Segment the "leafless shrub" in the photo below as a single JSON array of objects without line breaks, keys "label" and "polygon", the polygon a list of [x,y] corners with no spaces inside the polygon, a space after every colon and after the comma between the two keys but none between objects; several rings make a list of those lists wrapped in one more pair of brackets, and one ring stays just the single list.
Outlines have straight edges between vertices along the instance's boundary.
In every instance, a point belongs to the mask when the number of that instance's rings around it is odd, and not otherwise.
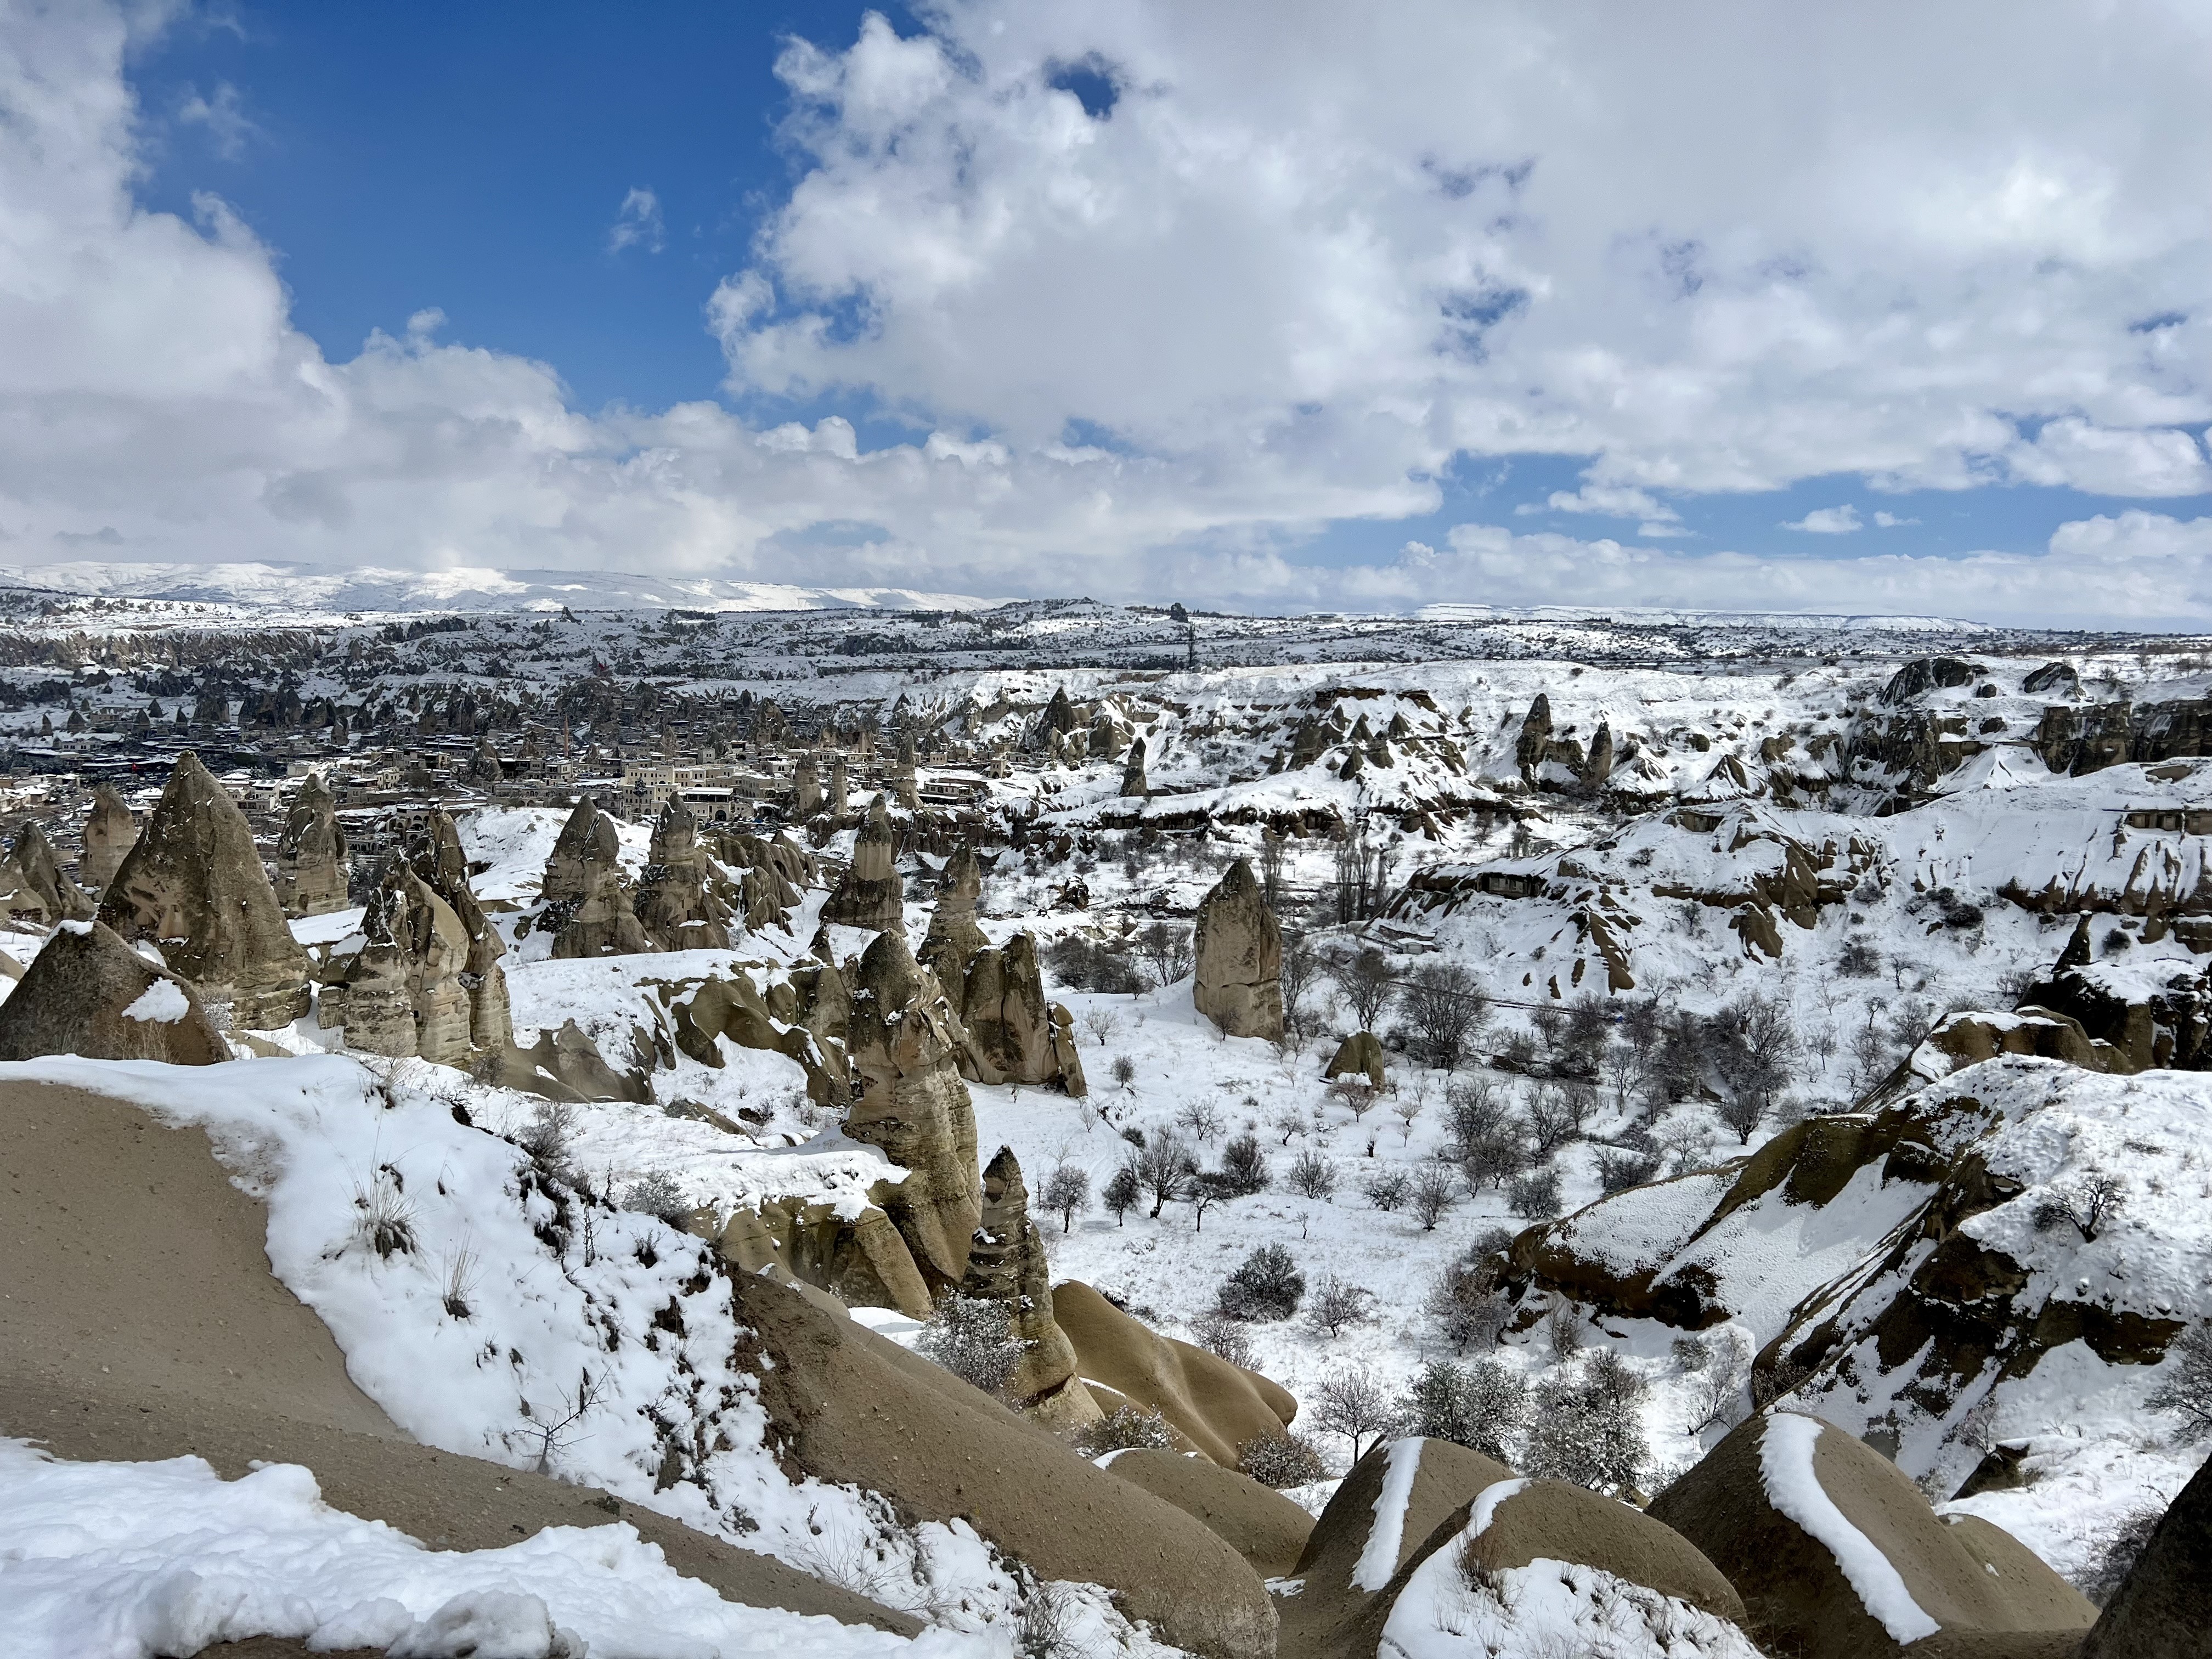
[{"label": "leafless shrub", "polygon": [[359,1242],[384,1260],[396,1254],[412,1254],[416,1246],[414,1206],[404,1194],[404,1179],[389,1164],[380,1167],[366,1187],[356,1182],[353,1199],[356,1210],[356,1235]]},{"label": "leafless shrub", "polygon": [[1244,1324],[1215,1308],[1200,1316],[1193,1323],[1193,1334],[1199,1346],[1229,1363],[1247,1369],[1252,1368],[1255,1357],[1250,1338]]},{"label": "leafless shrub", "polygon": [[1322,1432],[1344,1436],[1351,1443],[1352,1461],[1356,1463],[1372,1442],[1390,1431],[1397,1420],[1395,1406],[1382,1386],[1366,1368],[1355,1366],[1339,1371],[1324,1379],[1314,1391],[1311,1418],[1314,1427]]},{"label": "leafless shrub", "polygon": [[1250,1478],[1274,1489],[1301,1486],[1326,1478],[1327,1470],[1319,1453],[1310,1442],[1286,1431],[1257,1437],[1238,1446],[1238,1469]]},{"label": "leafless shrub", "polygon": [[1437,1164],[1424,1164],[1413,1176],[1409,1193],[1412,1210],[1424,1231],[1433,1231],[1440,1219],[1453,1206],[1459,1194],[1459,1182],[1446,1167]]},{"label": "leafless shrub", "polygon": [[2183,1426],[2176,1437],[2184,1444],[2192,1444],[2212,1436],[2212,1323],[2198,1323],[2174,1341],[2169,1352],[2179,1362],[2175,1369],[2149,1396],[2147,1403],[2154,1409],[2173,1412],[2183,1419]]},{"label": "leafless shrub", "polygon": [[964,1297],[955,1292],[939,1301],[915,1343],[917,1351],[986,1394],[1003,1400],[1024,1357],[1025,1345],[1013,1335],[1008,1305],[999,1301]]},{"label": "leafless shrub", "polygon": [[1301,1152],[1291,1166],[1285,1179],[1292,1190],[1307,1198],[1323,1200],[1332,1197],[1337,1188],[1340,1176],[1334,1163],[1309,1148]]},{"label": "leafless shrub", "polygon": [[442,1304],[447,1316],[464,1322],[472,1317],[471,1297],[481,1279],[480,1258],[474,1249],[465,1245],[449,1250],[442,1259]]},{"label": "leafless shrub", "polygon": [[1174,1433],[1161,1411],[1127,1401],[1103,1418],[1085,1426],[1076,1432],[1075,1443],[1085,1456],[1096,1458],[1116,1450],[1141,1449],[1173,1449]]},{"label": "leafless shrub", "polygon": [[1346,1327],[1371,1322],[1374,1292],[1330,1274],[1317,1282],[1307,1308],[1308,1322],[1333,1339],[1338,1337]]},{"label": "leafless shrub", "polygon": [[605,1389],[604,1378],[595,1378],[588,1370],[582,1370],[574,1391],[556,1395],[551,1407],[534,1407],[526,1397],[519,1407],[526,1426],[510,1434],[537,1450],[536,1473],[542,1474],[550,1474],[552,1461],[578,1438],[578,1425],[603,1403]]},{"label": "leafless shrub", "polygon": [[2093,1171],[2084,1178],[2066,1188],[2054,1189],[2038,1203],[2032,1216],[2039,1231],[2051,1231],[2067,1224],[2074,1227],[2083,1242],[2094,1242],[2106,1224],[2124,1207],[2128,1196],[2126,1184],[2121,1177],[2102,1171]]}]

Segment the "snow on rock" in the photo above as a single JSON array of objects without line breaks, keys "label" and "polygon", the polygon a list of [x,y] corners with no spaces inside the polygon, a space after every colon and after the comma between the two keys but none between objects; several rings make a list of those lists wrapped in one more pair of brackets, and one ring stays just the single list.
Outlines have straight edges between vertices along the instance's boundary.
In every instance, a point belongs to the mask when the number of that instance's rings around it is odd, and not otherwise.
[{"label": "snow on rock", "polygon": [[1762,1487],[1770,1504],[1828,1549],[1861,1602],[1894,1641],[1902,1645],[1936,1633],[1941,1626],[1916,1602],[1894,1565],[1847,1518],[1820,1484],[1813,1455],[1824,1425],[1811,1419],[1778,1411],[1771,1414],[1759,1449]]},{"label": "snow on rock", "polygon": [[548,1528],[501,1550],[436,1551],[380,1522],[366,1521],[325,1505],[310,1470],[275,1463],[227,1482],[196,1456],[152,1463],[56,1462],[21,1440],[0,1439],[0,1646],[14,1659],[146,1659],[256,1636],[292,1637],[319,1650],[370,1648],[428,1659],[468,1652],[524,1659],[730,1659],[774,1653],[844,1659],[903,1653],[943,1659],[990,1659],[1006,1650],[986,1637],[932,1630],[912,1640],[872,1629],[726,1601],[708,1585],[679,1574],[627,1523]]},{"label": "snow on rock", "polygon": [[1373,1505],[1374,1522],[1351,1578],[1354,1587],[1371,1594],[1383,1589],[1394,1574],[1401,1557],[1406,1510],[1420,1465],[1424,1442],[1419,1436],[1399,1438],[1389,1448],[1384,1480]]},{"label": "snow on rock", "polygon": [[143,1022],[173,1024],[185,1018],[191,1010],[183,989],[173,980],[156,979],[121,1012],[123,1018]]}]

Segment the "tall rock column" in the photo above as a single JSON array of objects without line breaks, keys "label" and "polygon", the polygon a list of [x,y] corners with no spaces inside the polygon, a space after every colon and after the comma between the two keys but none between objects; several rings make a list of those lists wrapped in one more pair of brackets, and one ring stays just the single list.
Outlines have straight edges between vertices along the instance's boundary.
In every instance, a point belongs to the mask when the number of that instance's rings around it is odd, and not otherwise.
[{"label": "tall rock column", "polygon": [[1012,1334],[1024,1345],[1024,1355],[1008,1391],[1032,1417],[1057,1431],[1073,1431],[1104,1416],[1079,1375],[1075,1349],[1054,1317],[1049,1263],[1042,1237],[1031,1218],[1024,1174],[1011,1148],[1002,1146],[982,1175],[982,1215],[974,1235],[962,1295],[1006,1304]]},{"label": "tall rock column", "polygon": [[335,800],[319,773],[309,773],[295,795],[279,838],[275,888],[278,900],[287,916],[303,917],[325,914],[346,908],[348,901],[347,842],[335,817]]},{"label": "tall rock column", "polygon": [[1128,750],[1120,788],[1121,797],[1142,799],[1149,797],[1150,793],[1146,769],[1146,740],[1139,737]]},{"label": "tall rock column", "polygon": [[475,897],[468,880],[468,864],[453,818],[441,809],[431,813],[425,835],[409,849],[408,859],[416,875],[452,909],[471,943],[459,981],[469,996],[471,1045],[478,1052],[501,1056],[513,1044],[511,1006],[501,961],[506,945]]},{"label": "tall rock column", "polygon": [[672,796],[656,821],[647,870],[636,901],[637,919],[647,935],[663,950],[724,948],[729,944],[726,911],[709,890],[706,854],[697,841],[696,820],[685,803]]},{"label": "tall rock column", "polygon": [[795,823],[804,823],[821,811],[823,798],[815,756],[810,752],[800,755],[795,765],[793,774],[792,818]]},{"label": "tall rock column", "polygon": [[656,948],[640,925],[619,877],[619,839],[613,821],[588,796],[577,804],[549,857],[541,890],[546,906],[538,925],[556,933],[551,956],[560,959],[649,952]]},{"label": "tall rock column", "polygon": [[1198,1011],[1211,1018],[1225,1035],[1279,1039],[1285,1030],[1281,985],[1281,939],[1279,926],[1267,904],[1248,860],[1239,858],[1201,902],[1197,912],[1194,945],[1196,961],[1194,1000]]},{"label": "tall rock column", "polygon": [[207,1003],[229,1002],[233,1024],[248,1029],[273,1029],[290,1023],[308,1008],[308,957],[289,932],[243,813],[191,750],[181,756],[141,837],[125,857],[100,907],[100,920],[130,942],[149,939],[159,946],[169,968],[192,981]]},{"label": "tall rock column", "polygon": [[896,835],[884,796],[878,793],[856,836],[851,864],[824,904],[821,915],[823,921],[881,932],[904,933],[902,884],[896,867]]},{"label": "tall rock column", "polygon": [[28,823],[21,830],[7,858],[0,862],[0,915],[38,927],[49,927],[63,920],[86,921],[94,914],[94,901],[61,870],[50,844],[35,823]]},{"label": "tall rock column", "polygon": [[849,1108],[844,1131],[852,1138],[874,1145],[908,1172],[904,1181],[878,1189],[878,1200],[905,1239],[933,1294],[958,1287],[966,1272],[973,1233],[982,1214],[977,1171],[977,1134],[972,1103],[955,1063],[964,1034],[937,980],[916,963],[899,933],[879,932],[859,962],[848,1016],[848,1061],[860,1084],[860,1096]]},{"label": "tall rock column", "polygon": [[97,788],[82,832],[83,850],[78,865],[79,880],[101,891],[110,885],[125,855],[138,837],[139,828],[134,814],[113,787],[103,784]]}]

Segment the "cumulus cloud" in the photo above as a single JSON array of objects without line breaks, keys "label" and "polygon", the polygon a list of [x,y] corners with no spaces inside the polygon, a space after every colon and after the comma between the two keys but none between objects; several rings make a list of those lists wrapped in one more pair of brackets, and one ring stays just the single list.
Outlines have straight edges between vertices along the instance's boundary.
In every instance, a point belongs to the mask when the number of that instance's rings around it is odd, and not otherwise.
[{"label": "cumulus cloud", "polygon": [[1920,519],[1893,514],[1885,510],[1877,510],[1874,516],[1874,523],[1880,528],[1893,528],[1916,526],[1922,522]]},{"label": "cumulus cloud", "polygon": [[242,154],[247,140],[258,133],[258,128],[245,113],[238,88],[228,82],[220,82],[211,98],[204,96],[195,88],[189,88],[178,110],[177,118],[182,124],[204,127],[218,154],[226,159],[235,159]]},{"label": "cumulus cloud", "polygon": [[[1948,560],[1790,558],[1661,548],[1686,497],[1856,471],[1878,488],[2059,481],[2153,498],[2204,488],[2209,128],[2189,120],[2208,66],[2206,41],[2149,0],[2098,18],[2036,0],[2004,31],[1900,0],[1778,27],[1756,6],[1589,16],[1526,0],[1472,9],[1426,0],[1389,12],[1053,0],[1000,12],[948,0],[909,38],[871,15],[854,39],[786,50],[796,184],[708,310],[734,389],[911,417],[921,437],[866,451],[843,416],[763,427],[712,401],[587,416],[567,404],[556,366],[469,346],[422,313],[335,362],[294,326],[270,252],[219,198],[201,196],[189,220],[137,205],[138,120],[123,71],[130,12],[86,3],[0,13],[0,527],[10,560],[77,554],[429,567],[652,567],[809,580],[1333,607],[1474,599],[1913,609],[2045,617],[2200,615],[2201,522],[2135,513],[2071,526],[2046,550]],[[1547,508],[1635,521],[1637,544],[1465,526],[1383,564],[1302,564],[1297,550],[1332,522],[1433,514],[1462,459],[1536,453],[1586,457],[1583,479]],[[658,198],[638,186],[608,232],[615,252],[665,238]],[[1067,64],[1092,65],[1090,106],[1066,82]]]},{"label": "cumulus cloud", "polygon": [[641,246],[649,252],[658,253],[665,248],[665,236],[662,209],[655,191],[647,187],[633,187],[628,190],[608,234],[607,244],[610,253],[617,253],[632,246]]},{"label": "cumulus cloud", "polygon": [[1838,507],[1814,509],[1800,520],[1784,522],[1781,528],[1801,532],[1826,535],[1839,535],[1851,533],[1863,527],[1855,506],[1847,503]]}]

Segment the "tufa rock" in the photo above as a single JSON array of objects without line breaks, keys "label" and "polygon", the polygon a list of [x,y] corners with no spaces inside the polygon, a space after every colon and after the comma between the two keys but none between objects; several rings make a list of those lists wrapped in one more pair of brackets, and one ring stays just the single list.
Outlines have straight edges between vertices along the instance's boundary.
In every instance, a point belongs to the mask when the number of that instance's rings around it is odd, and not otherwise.
[{"label": "tufa rock", "polygon": [[813,817],[822,809],[823,798],[815,757],[811,751],[801,755],[794,766],[793,785],[793,804],[792,815],[794,821],[803,822]]},{"label": "tufa rock", "polygon": [[451,908],[471,942],[461,981],[469,994],[471,1041],[473,1048],[487,1054],[501,1055],[513,1042],[511,1008],[501,958],[507,950],[504,941],[479,904],[469,885],[467,860],[452,817],[441,809],[431,812],[423,835],[409,849],[407,857],[416,875]]},{"label": "tufa rock", "polygon": [[1196,914],[1194,1006],[1227,1036],[1279,1039],[1285,1030],[1280,980],[1281,942],[1279,925],[1267,907],[1248,860],[1239,858],[1201,902]]},{"label": "tufa rock", "polygon": [[131,943],[148,939],[157,944],[172,969],[194,982],[205,1001],[231,1003],[233,1025],[262,1030],[288,1024],[308,1010],[308,957],[289,932],[241,811],[191,750],[182,754],[142,836],[126,855],[100,907],[100,919]]},{"label": "tufa rock", "polygon": [[655,947],[636,920],[629,896],[619,879],[619,841],[614,821],[588,797],[577,804],[549,857],[541,889],[545,908],[535,925],[556,935],[550,954],[558,959],[653,951]]},{"label": "tufa rock", "polygon": [[335,801],[319,773],[310,772],[299,787],[279,838],[275,889],[286,916],[302,917],[327,914],[348,907],[348,845],[335,815]]},{"label": "tufa rock", "polygon": [[142,957],[112,930],[93,921],[63,921],[0,1009],[0,1060],[21,1060],[61,1053],[101,1060],[150,1060],[185,1065],[213,1065],[230,1059],[228,1046],[191,983]]},{"label": "tufa rock", "polygon": [[100,890],[109,885],[126,854],[137,839],[139,828],[134,814],[112,786],[103,784],[97,788],[83,829],[82,850],[78,864],[79,879]]},{"label": "tufa rock", "polygon": [[896,836],[884,797],[878,793],[856,836],[851,864],[823,905],[821,921],[877,932],[904,933],[902,884],[895,865]]},{"label": "tufa rock", "polygon": [[1371,1032],[1359,1031],[1346,1036],[1323,1073],[1325,1079],[1332,1082],[1344,1076],[1364,1075],[1372,1087],[1379,1091],[1385,1083],[1385,1056],[1381,1042]]},{"label": "tufa rock", "polygon": [[1049,1267],[1043,1241],[1030,1215],[1027,1190],[1021,1170],[1011,1147],[1001,1147],[984,1172],[982,1217],[974,1234],[960,1294],[1006,1305],[1012,1334],[1024,1345],[1024,1355],[1008,1392],[1032,1418],[1057,1431],[1073,1431],[1104,1416],[1078,1375],[1075,1350],[1054,1320]]},{"label": "tufa rock", "polygon": [[909,1173],[883,1200],[935,1294],[957,1286],[965,1274],[971,1238],[982,1212],[977,1186],[977,1136],[973,1106],[956,1064],[966,1035],[937,980],[915,961],[900,933],[880,932],[860,960],[848,1017],[848,1063],[860,1080],[860,1093],[849,1108],[844,1131],[851,1138],[877,1146]]},{"label": "tufa rock", "polygon": [[1121,797],[1142,799],[1149,798],[1150,792],[1146,768],[1146,742],[1141,737],[1131,745],[1125,763],[1120,790]]},{"label": "tufa rock", "polygon": [[43,929],[64,920],[86,920],[94,913],[93,900],[61,871],[50,844],[35,823],[28,823],[21,830],[7,859],[0,863],[0,911],[13,921]]},{"label": "tufa rock", "polygon": [[663,950],[719,949],[728,946],[727,911],[712,890],[710,863],[697,840],[696,821],[686,804],[672,796],[656,821],[646,872],[636,899],[636,916],[646,934]]},{"label": "tufa rock", "polygon": [[2201,1468],[2171,1504],[2121,1586],[2111,1597],[2082,1644],[2078,1659],[2187,1659],[2204,1653],[2208,1631],[2212,1626],[2212,1463]]},{"label": "tufa rock", "polygon": [[1106,1465],[1115,1474],[1188,1513],[1233,1547],[1263,1577],[1287,1577],[1292,1571],[1313,1529],[1316,1518],[1297,1503],[1244,1474],[1170,1449],[1133,1448],[1115,1454]]},{"label": "tufa rock", "polygon": [[434,1063],[465,1066],[472,1053],[471,1005],[464,978],[472,944],[458,915],[407,863],[396,861],[364,910],[362,948],[339,963],[323,1000],[323,1023],[343,1028],[349,1048],[396,1057],[417,1056]]}]

